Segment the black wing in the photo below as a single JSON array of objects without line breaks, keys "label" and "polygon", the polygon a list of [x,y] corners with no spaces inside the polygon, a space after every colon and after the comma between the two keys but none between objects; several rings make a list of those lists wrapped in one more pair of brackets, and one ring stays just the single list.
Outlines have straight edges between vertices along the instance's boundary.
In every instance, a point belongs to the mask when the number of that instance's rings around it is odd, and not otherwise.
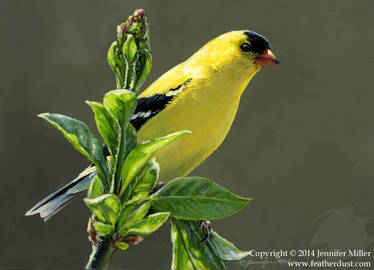
[{"label": "black wing", "polygon": [[157,94],[151,97],[139,98],[137,100],[137,105],[133,115],[130,122],[137,131],[149,120],[163,110],[166,106],[177,94],[181,92],[186,85],[193,79],[189,78],[185,82],[181,84],[177,87],[169,90],[164,94]]},{"label": "black wing", "polygon": [[168,96],[164,94],[157,94],[148,98],[141,98],[137,99],[137,105],[133,115],[132,116],[130,122],[137,131],[150,119],[157,114],[163,110],[166,106],[173,98],[172,94]]}]

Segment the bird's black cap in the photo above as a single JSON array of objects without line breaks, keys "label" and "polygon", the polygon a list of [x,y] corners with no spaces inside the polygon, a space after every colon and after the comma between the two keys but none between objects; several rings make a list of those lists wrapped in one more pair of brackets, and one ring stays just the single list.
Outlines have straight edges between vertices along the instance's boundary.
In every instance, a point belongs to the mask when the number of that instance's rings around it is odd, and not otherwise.
[{"label": "bird's black cap", "polygon": [[259,53],[260,54],[271,48],[271,45],[269,41],[263,36],[255,32],[246,30],[244,33],[248,37],[247,40],[249,41],[251,48],[250,50],[255,53]]}]

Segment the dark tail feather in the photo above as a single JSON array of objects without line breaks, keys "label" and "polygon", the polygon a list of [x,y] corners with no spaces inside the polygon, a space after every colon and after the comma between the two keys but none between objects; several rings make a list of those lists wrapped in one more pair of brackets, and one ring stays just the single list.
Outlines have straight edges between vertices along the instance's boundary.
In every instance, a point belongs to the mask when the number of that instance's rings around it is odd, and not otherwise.
[{"label": "dark tail feather", "polygon": [[65,206],[73,199],[75,198],[78,193],[84,191],[88,186],[91,181],[96,175],[96,167],[90,166],[85,170],[76,178],[66,185],[55,192],[49,195],[45,198],[39,202],[33,207],[24,214],[27,216],[38,215],[46,222]]}]

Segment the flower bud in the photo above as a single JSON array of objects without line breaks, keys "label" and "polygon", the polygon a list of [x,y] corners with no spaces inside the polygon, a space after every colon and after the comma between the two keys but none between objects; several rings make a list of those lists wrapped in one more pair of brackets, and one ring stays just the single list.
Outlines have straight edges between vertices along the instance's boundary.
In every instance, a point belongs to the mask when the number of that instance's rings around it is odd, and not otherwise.
[{"label": "flower bud", "polygon": [[145,11],[143,9],[139,9],[135,11],[134,14],[138,16],[142,19],[146,18],[145,17]]},{"label": "flower bud", "polygon": [[139,89],[149,73],[152,65],[151,50],[149,36],[149,26],[145,11],[142,9],[138,9],[124,22],[117,26],[117,40],[111,46],[108,52],[108,61],[116,77],[117,85],[117,89],[126,89],[134,91],[135,89]]},{"label": "flower bud", "polygon": [[131,64],[135,59],[135,58],[137,51],[137,47],[135,39],[133,35],[131,34],[129,34],[123,46],[123,55],[127,62]]},{"label": "flower bud", "polygon": [[121,30],[122,35],[125,33],[128,28],[125,22],[123,25],[122,23]]}]

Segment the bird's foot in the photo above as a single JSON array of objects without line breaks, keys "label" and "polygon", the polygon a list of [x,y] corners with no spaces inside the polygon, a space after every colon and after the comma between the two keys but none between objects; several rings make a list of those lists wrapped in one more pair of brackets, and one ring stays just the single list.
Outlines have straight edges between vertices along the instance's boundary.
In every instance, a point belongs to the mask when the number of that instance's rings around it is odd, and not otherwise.
[{"label": "bird's foot", "polygon": [[160,182],[156,184],[152,190],[149,195],[156,193],[158,191],[163,188],[166,184],[166,182]]},{"label": "bird's foot", "polygon": [[202,231],[204,235],[204,238],[199,242],[204,242],[209,238],[211,231],[211,222],[207,220],[202,220],[200,224],[200,226],[202,229]]}]

